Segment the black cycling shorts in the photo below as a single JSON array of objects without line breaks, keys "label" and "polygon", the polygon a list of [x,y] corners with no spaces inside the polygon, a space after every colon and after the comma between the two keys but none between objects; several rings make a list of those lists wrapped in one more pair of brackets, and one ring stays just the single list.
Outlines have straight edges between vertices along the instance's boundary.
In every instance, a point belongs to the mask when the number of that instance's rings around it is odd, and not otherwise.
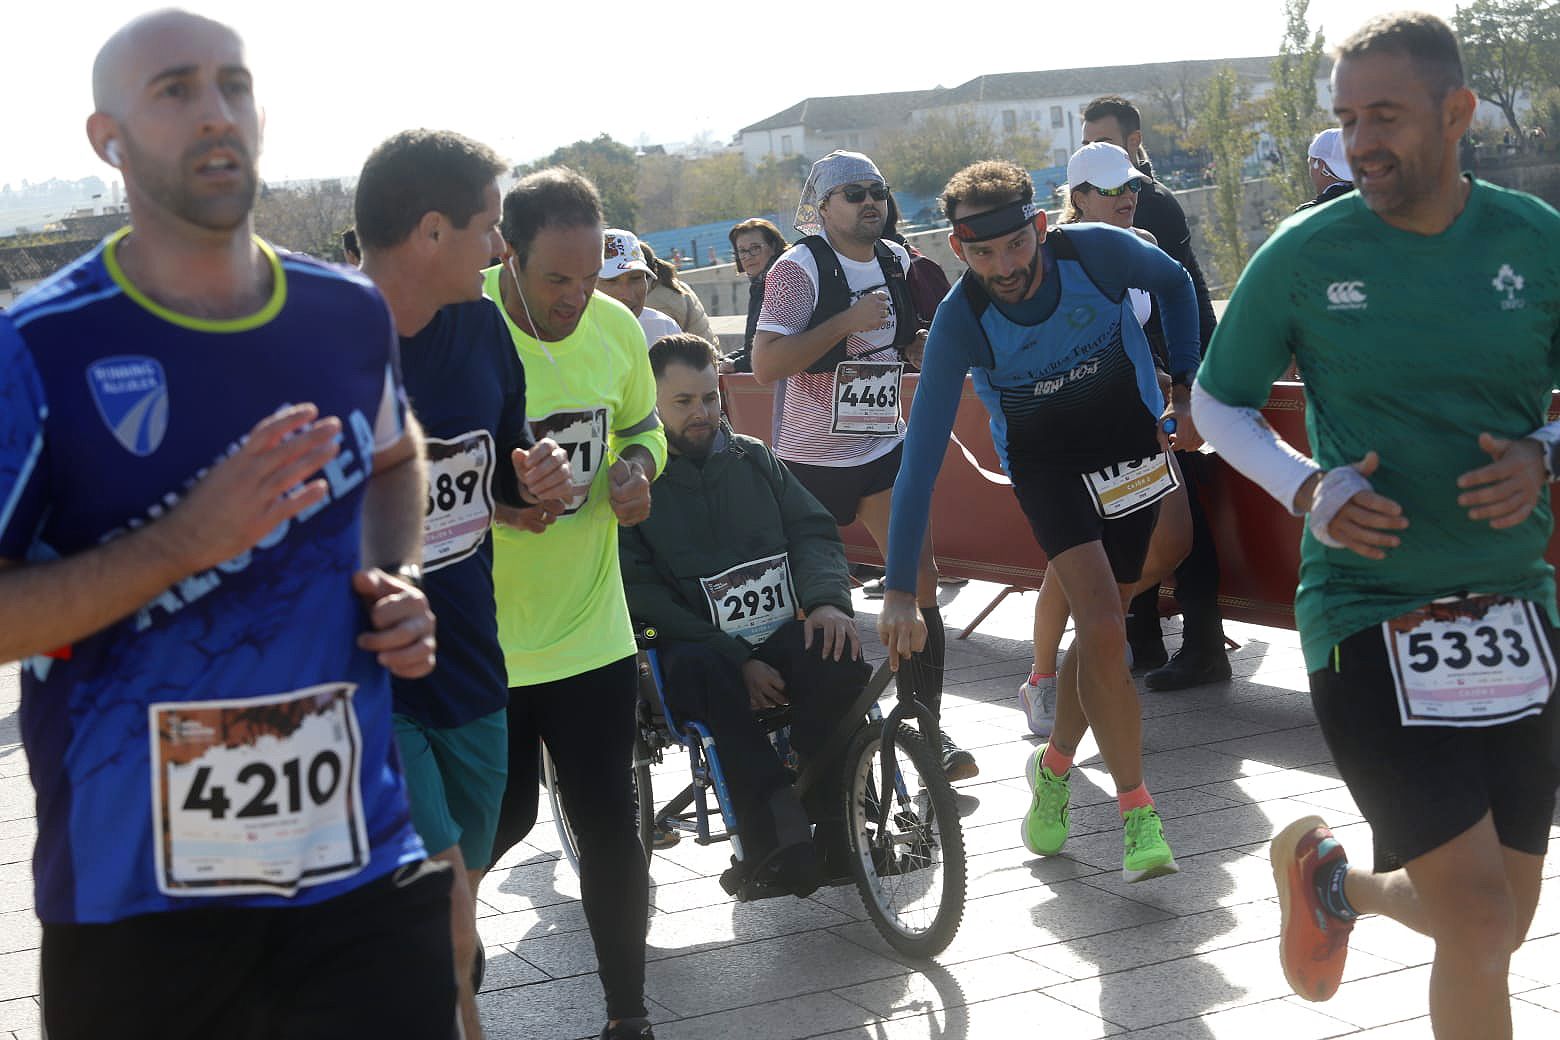
[{"label": "black cycling shorts", "polygon": [[[1546,853],[1560,775],[1560,714],[1553,694],[1543,713],[1490,727],[1402,726],[1383,632],[1378,625],[1344,639],[1326,668],[1309,673],[1312,701],[1323,735],[1341,775],[1373,832],[1376,872],[1390,871],[1449,842],[1490,813],[1502,846],[1540,856]],[[1544,631],[1554,646],[1554,635],[1545,619]]]},{"label": "black cycling shorts", "polygon": [[1140,579],[1159,509],[1158,502],[1122,516],[1107,520],[1100,517],[1081,473],[1060,469],[1033,469],[1013,478],[1013,490],[1043,552],[1051,559],[1072,548],[1094,541],[1101,541],[1117,584],[1128,585]]},{"label": "black cycling shorts", "polygon": [[201,907],[141,915],[106,924],[44,924],[41,984],[45,1032],[52,1040],[222,1038],[226,1040],[332,1040],[343,1037],[404,1037],[410,1040],[448,1040],[455,1036],[455,978],[450,933],[450,870],[447,864],[421,860],[319,905],[269,908]]},{"label": "black cycling shorts", "polygon": [[897,477],[903,454],[902,441],[889,453],[879,458],[857,466],[837,467],[816,466],[787,461],[786,466],[803,486],[829,510],[840,527],[849,526],[856,518],[861,500],[892,488]]}]

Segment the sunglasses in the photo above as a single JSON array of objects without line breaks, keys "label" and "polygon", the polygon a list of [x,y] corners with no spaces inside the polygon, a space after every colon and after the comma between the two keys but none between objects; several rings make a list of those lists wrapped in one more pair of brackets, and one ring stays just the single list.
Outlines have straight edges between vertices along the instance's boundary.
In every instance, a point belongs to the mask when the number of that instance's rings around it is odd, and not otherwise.
[{"label": "sunglasses", "polygon": [[1135,195],[1142,190],[1142,179],[1134,178],[1115,188],[1106,188],[1090,185],[1093,191],[1103,197],[1112,198],[1121,196],[1129,191]]},{"label": "sunglasses", "polygon": [[876,184],[869,187],[865,187],[858,185],[848,185],[836,190],[848,204],[859,204],[865,201],[869,194],[874,201],[886,201],[890,197],[891,189],[885,184]]}]

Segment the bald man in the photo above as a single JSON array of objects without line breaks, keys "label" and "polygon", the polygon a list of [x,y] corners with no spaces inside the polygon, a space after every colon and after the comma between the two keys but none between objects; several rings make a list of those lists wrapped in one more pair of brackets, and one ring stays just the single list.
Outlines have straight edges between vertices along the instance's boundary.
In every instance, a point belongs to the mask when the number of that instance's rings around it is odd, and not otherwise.
[{"label": "bald man", "polygon": [[241,39],[225,25],[166,10],[132,21],[105,43],[92,72],[96,108],[86,125],[93,150],[123,173],[133,223],[0,314],[0,661],[22,660],[22,732],[38,802],[34,903],[42,923],[43,1022],[49,1037],[452,1037],[455,1029],[448,870],[430,867],[411,823],[392,745],[390,676],[423,677],[434,668],[433,618],[417,585],[425,493],[420,440],[400,388],[395,330],[384,302],[366,279],[274,249],[251,233],[261,126]]}]

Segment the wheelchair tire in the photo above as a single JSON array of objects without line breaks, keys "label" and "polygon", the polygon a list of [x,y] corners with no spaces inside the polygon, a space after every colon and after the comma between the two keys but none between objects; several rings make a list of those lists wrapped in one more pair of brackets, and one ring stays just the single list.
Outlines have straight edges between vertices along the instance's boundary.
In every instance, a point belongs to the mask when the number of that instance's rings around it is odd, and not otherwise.
[{"label": "wheelchair tire", "polygon": [[[634,793],[637,833],[648,863],[653,853],[653,794],[650,770],[651,752],[642,732],[636,733],[631,770],[631,783]],[[579,872],[579,849],[577,840],[564,808],[556,777],[556,768],[544,743],[542,751],[543,779],[564,858],[577,876]]]},{"label": "wheelchair tire", "polygon": [[913,958],[930,959],[947,947],[958,930],[964,911],[967,879],[963,835],[954,795],[938,758],[911,727],[900,725],[894,733],[894,755],[902,782],[891,794],[895,808],[888,821],[893,845],[887,850],[874,849],[873,842],[883,824],[876,806],[878,794],[867,795],[878,783],[884,727],[870,723],[855,734],[845,760],[844,798],[850,868],[866,910],[879,933],[897,951]]}]

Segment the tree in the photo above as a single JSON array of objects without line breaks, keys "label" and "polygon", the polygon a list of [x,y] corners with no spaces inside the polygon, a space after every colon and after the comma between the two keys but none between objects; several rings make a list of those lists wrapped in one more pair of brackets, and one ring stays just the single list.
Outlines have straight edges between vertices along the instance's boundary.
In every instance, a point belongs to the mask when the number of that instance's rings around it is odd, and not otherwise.
[{"label": "tree", "polygon": [[593,140],[582,140],[559,148],[542,160],[517,167],[514,172],[519,176],[557,165],[567,166],[586,176],[594,183],[601,197],[607,226],[634,230],[637,214],[636,193],[638,174],[633,150],[604,133]]},{"label": "tree", "polygon": [[346,190],[339,180],[325,180],[313,184],[272,187],[263,185],[254,209],[255,231],[264,238],[287,249],[334,261],[343,261],[339,238],[340,232],[354,222],[354,192]]},{"label": "tree", "polygon": [[1312,34],[1307,21],[1309,0],[1284,0],[1286,29],[1279,53],[1272,66],[1273,88],[1264,100],[1265,123],[1279,157],[1280,167],[1277,182],[1281,216],[1313,197],[1314,189],[1309,176],[1307,156],[1310,140],[1326,121],[1317,102],[1315,83],[1321,67],[1324,39],[1320,31]]},{"label": "tree", "polygon": [[973,162],[989,159],[1006,158],[1032,169],[1049,165],[1050,136],[1031,122],[1003,135],[971,107],[959,107],[946,111],[934,111],[918,122],[898,132],[884,135],[877,152],[886,176],[895,187],[916,195],[931,195],[940,192],[954,173]]},{"label": "tree", "polygon": [[1246,90],[1233,67],[1223,65],[1207,83],[1190,143],[1210,154],[1214,176],[1212,235],[1215,262],[1224,285],[1234,285],[1251,253],[1241,222],[1244,206],[1243,166],[1257,139]]},{"label": "tree", "polygon": [[1146,91],[1160,113],[1160,118],[1154,118],[1152,108],[1144,128],[1146,144],[1152,152],[1160,151],[1159,142],[1150,139],[1156,136],[1166,145],[1162,150],[1171,153],[1183,150],[1194,125],[1196,113],[1200,105],[1200,83],[1192,66],[1186,62],[1181,62],[1156,72]]},{"label": "tree", "polygon": [[1560,4],[1552,0],[1474,0],[1469,6],[1458,8],[1453,22],[1462,45],[1469,86],[1482,98],[1498,106],[1519,142],[1523,131],[1516,112],[1520,96],[1533,96],[1555,76],[1560,63],[1555,54],[1560,47]]}]

